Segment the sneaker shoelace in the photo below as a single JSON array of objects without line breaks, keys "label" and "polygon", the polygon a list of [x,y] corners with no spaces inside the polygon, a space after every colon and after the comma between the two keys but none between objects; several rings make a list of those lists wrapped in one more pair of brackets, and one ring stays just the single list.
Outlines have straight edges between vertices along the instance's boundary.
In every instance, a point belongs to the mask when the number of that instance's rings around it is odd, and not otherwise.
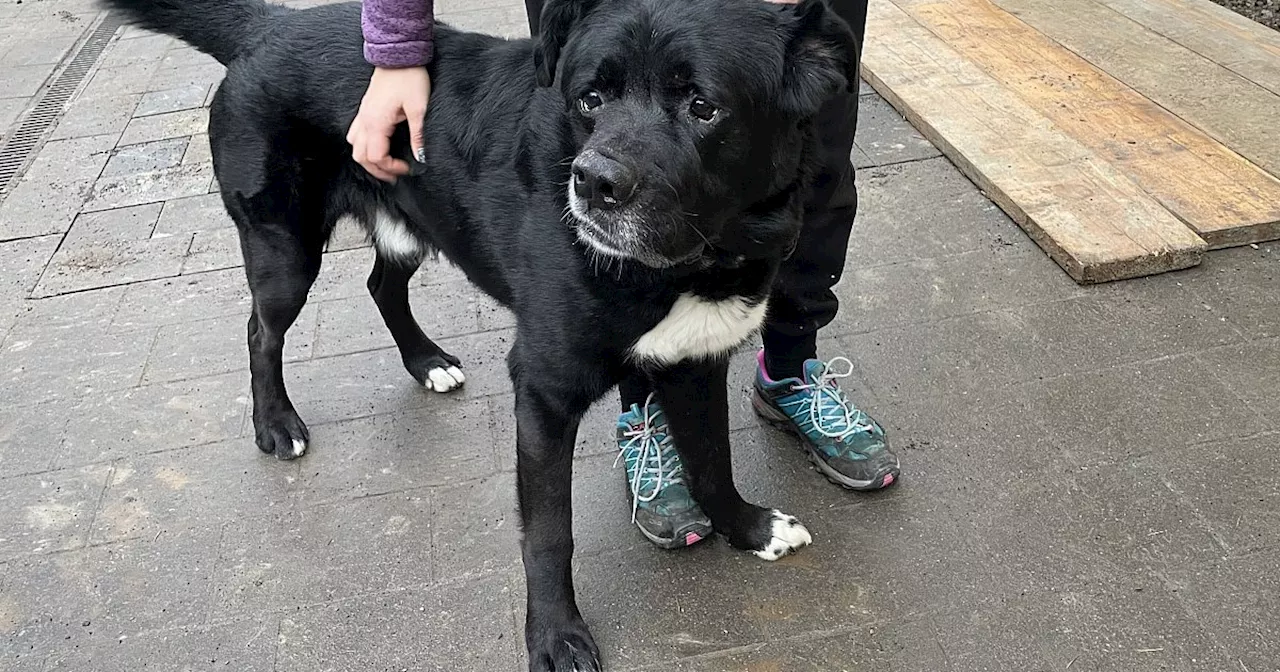
[{"label": "sneaker shoelace", "polygon": [[[836,381],[849,377],[853,374],[853,363],[846,357],[840,356],[823,363],[821,373],[810,383],[804,383],[792,386],[793,391],[812,390],[811,394],[789,403],[797,405],[801,413],[807,413],[812,427],[823,436],[841,441],[857,433],[873,431],[873,425],[869,417],[850,402]],[[837,365],[843,365],[843,370],[836,369]]]},{"label": "sneaker shoelace", "polygon": [[[669,433],[665,433],[660,440],[653,407],[654,396],[651,392],[645,403],[642,423],[623,431],[623,435],[628,439],[622,445],[614,464],[615,469],[625,458],[628,467],[633,471],[630,481],[633,502],[631,522],[635,522],[640,503],[654,501],[666,486],[684,484],[684,473]],[[652,487],[647,494],[641,494],[642,487],[651,483]]]}]

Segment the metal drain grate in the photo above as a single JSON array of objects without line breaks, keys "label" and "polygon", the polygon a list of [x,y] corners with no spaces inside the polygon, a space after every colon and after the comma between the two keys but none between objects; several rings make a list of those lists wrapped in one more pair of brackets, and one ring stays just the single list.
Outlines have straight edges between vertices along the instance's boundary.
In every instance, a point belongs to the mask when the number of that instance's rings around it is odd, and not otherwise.
[{"label": "metal drain grate", "polygon": [[19,176],[51,126],[56,120],[70,97],[76,90],[123,22],[114,12],[107,15],[80,47],[67,66],[43,93],[35,106],[19,126],[0,146],[0,201],[4,198]]}]

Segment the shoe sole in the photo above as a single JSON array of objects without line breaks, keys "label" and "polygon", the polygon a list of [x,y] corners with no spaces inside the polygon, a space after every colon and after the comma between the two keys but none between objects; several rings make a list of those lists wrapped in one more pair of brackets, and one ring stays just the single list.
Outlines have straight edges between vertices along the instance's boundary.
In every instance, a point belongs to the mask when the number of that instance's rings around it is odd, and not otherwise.
[{"label": "shoe sole", "polygon": [[[665,538],[652,534],[636,521],[634,525],[646,539],[659,548],[666,550],[672,550],[694,545],[713,536],[714,530],[708,519],[705,523],[698,522],[688,523],[672,538]],[[632,495],[628,484],[623,478],[623,487],[629,502]]]},{"label": "shoe sole", "polygon": [[885,488],[900,480],[900,470],[896,468],[871,480],[862,481],[848,477],[831,467],[790,419],[767,402],[757,390],[753,390],[752,399],[752,406],[758,417],[775,428],[797,438],[807,454],[809,460],[821,474],[831,482],[843,488],[856,491],[872,491]]},{"label": "shoe sole", "polygon": [[673,539],[667,539],[653,535],[637,524],[637,529],[654,545],[664,550],[672,550],[691,546],[710,537],[712,533],[711,527],[695,529],[686,528]]}]

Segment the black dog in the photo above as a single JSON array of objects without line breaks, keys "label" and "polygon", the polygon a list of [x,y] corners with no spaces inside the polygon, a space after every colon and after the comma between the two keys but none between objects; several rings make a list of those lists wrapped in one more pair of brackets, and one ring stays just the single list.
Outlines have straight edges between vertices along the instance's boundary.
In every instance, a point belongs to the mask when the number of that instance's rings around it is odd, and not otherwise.
[{"label": "black dog", "polygon": [[[730,544],[773,560],[811,541],[795,518],[744,502],[732,481],[728,437],[726,357],[761,325],[775,272],[797,239],[813,135],[809,121],[828,97],[857,85],[854,38],[846,25],[817,0],[791,6],[741,0],[550,0],[536,44],[438,28],[426,137],[427,164],[393,186],[376,181],[351,160],[345,137],[372,71],[362,57],[359,5],[346,4],[294,11],[249,0],[105,0],[144,27],[177,36],[227,65],[227,75],[213,102],[209,133],[224,204],[238,227],[254,307],[248,330],[257,445],[284,460],[301,456],[309,434],[286,394],[282,376],[282,343],[319,271],[323,246],[340,216],[352,215],[366,226],[378,253],[368,285],[411,375],[430,389],[445,392],[463,383],[460,362],[426,337],[410,313],[406,286],[424,255],[437,250],[463,269],[471,281],[517,314],[517,338],[508,359],[516,396],[518,484],[528,596],[526,635],[531,670],[599,670],[598,652],[575,603],[571,574],[570,464],[579,420],[590,404],[626,377],[644,377],[664,407],[695,498]],[[407,132],[402,126],[393,142],[397,155],[408,159]]]}]

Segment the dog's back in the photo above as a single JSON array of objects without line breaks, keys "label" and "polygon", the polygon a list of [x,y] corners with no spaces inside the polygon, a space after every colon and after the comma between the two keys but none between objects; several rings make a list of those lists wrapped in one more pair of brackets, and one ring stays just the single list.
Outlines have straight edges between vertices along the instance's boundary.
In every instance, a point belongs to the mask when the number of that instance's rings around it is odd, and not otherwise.
[{"label": "dog's back", "polygon": [[[536,90],[531,42],[456,31],[440,24],[435,32],[436,55],[431,64],[432,95],[426,130],[427,165],[413,163],[414,175],[393,186],[376,181],[351,160],[345,137],[373,70],[363,57],[359,3],[346,3],[296,10],[255,0],[103,0],[106,6],[123,12],[137,25],[176,37],[223,62],[229,69],[213,101],[209,128],[216,172],[229,212],[252,222],[289,217],[288,227],[314,245],[326,240],[338,218],[352,216],[363,224],[381,251],[389,256],[419,258],[437,249],[469,266],[468,275],[489,293],[505,298],[510,291],[492,259],[503,252],[494,246],[513,238],[491,232],[490,226],[517,226],[528,194],[513,193],[512,184],[533,190],[548,180],[534,178],[528,163],[540,157],[520,156],[516,149],[523,132],[554,140],[560,128],[526,128],[557,116],[527,114]],[[401,124],[392,139],[392,154],[409,161],[407,125]],[[555,165],[572,150],[552,149],[542,163]]]}]

